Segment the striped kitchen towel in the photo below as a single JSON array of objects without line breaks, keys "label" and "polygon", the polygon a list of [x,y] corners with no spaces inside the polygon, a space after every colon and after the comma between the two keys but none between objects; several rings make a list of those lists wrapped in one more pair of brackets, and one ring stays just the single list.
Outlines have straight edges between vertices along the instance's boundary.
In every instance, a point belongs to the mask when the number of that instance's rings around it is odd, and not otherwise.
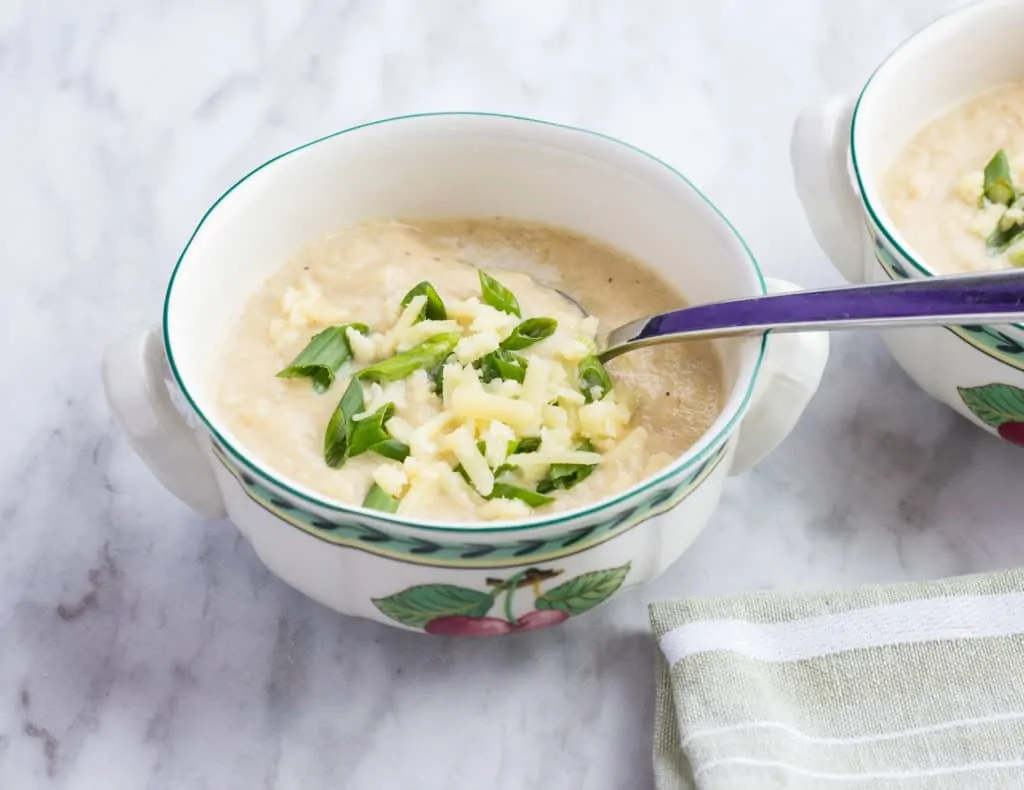
[{"label": "striped kitchen towel", "polygon": [[736,597],[692,599],[651,604],[650,617],[659,644],[654,756],[658,790],[743,790],[855,788],[859,790],[1024,789],[1024,569],[931,582],[868,587],[846,591],[809,594],[759,593]]}]

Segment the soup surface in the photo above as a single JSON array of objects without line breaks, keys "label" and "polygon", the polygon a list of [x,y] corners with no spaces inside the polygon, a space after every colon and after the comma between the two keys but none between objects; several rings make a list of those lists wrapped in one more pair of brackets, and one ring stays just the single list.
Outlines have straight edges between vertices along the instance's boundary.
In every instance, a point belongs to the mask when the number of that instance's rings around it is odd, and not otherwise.
[{"label": "soup surface", "polygon": [[[671,344],[626,354],[603,368],[593,355],[596,333],[632,319],[686,304],[682,296],[654,272],[630,256],[599,241],[561,228],[509,219],[369,222],[348,227],[305,247],[252,295],[220,352],[215,384],[220,417],[259,463],[325,497],[431,521],[463,522],[510,519],[585,506],[634,485],[685,451],[707,430],[722,408],[723,388],[718,356],[709,342]],[[589,312],[590,318],[552,288],[572,294]]]},{"label": "soup surface", "polygon": [[883,200],[893,222],[923,261],[940,274],[994,270],[1024,264],[1024,134],[1024,83],[1004,86],[982,94],[927,124],[909,141],[889,169],[883,182]]}]

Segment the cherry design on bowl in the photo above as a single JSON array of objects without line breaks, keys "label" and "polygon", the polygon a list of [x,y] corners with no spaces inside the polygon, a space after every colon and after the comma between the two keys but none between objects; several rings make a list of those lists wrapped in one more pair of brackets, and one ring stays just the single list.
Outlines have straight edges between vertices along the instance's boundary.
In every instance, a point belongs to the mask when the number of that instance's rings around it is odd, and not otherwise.
[{"label": "cherry design on bowl", "polygon": [[[551,627],[604,602],[620,588],[630,569],[630,564],[581,574],[547,590],[542,589],[543,584],[563,574],[563,570],[531,567],[504,578],[486,578],[487,591],[445,584],[430,584],[413,586],[387,597],[372,600],[374,604],[384,615],[397,622],[436,635],[471,637],[499,636]],[[532,593],[532,608],[516,615],[516,601],[526,597],[521,591]]]},{"label": "cherry design on bowl", "polygon": [[958,392],[965,404],[980,421],[994,429],[1001,438],[1016,445],[1024,447],[1024,389],[1005,384],[994,383],[970,388],[959,387]]}]

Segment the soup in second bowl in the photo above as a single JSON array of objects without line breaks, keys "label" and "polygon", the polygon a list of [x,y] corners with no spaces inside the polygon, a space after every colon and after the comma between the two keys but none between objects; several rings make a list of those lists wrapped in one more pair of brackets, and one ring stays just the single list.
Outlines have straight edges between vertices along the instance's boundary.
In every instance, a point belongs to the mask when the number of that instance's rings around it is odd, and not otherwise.
[{"label": "soup in second bowl", "polygon": [[[721,410],[723,389],[718,358],[710,342],[681,343],[640,350],[616,359],[606,370],[594,355],[599,319],[605,328],[685,304],[683,297],[656,273],[619,249],[567,230],[521,220],[373,221],[348,227],[303,249],[251,297],[219,356],[216,386],[219,412],[231,431],[262,465],[328,498],[426,520],[456,522],[509,519],[584,506],[634,485],[685,452],[709,427]],[[573,295],[591,313],[588,317],[556,291],[541,282]]]},{"label": "soup in second bowl", "polygon": [[884,204],[897,228],[928,265],[941,274],[995,270],[1024,265],[1024,83],[1000,87],[973,99],[926,125],[909,141],[890,168],[883,182]]}]

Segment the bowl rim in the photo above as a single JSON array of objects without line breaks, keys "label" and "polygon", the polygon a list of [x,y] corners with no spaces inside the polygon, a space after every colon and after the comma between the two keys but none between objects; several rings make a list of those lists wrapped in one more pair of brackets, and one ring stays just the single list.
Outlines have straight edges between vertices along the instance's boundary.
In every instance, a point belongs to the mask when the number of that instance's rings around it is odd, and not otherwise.
[{"label": "bowl rim", "polygon": [[[731,222],[714,203],[681,172],[645,150],[606,134],[571,125],[512,114],[480,111],[436,111],[386,117],[353,126],[315,138],[267,159],[233,183],[205,212],[192,232],[176,262],[166,287],[162,315],[162,335],[169,368],[175,383],[193,412],[222,448],[246,470],[307,505],[341,514],[386,522],[390,526],[433,533],[471,535],[499,535],[570,524],[610,509],[651,489],[710,458],[741,421],[751,401],[767,349],[767,333],[763,334],[742,396],[730,398],[732,411],[723,422],[729,403],[716,421],[721,423],[714,435],[707,431],[693,447],[657,473],[614,495],[587,506],[538,517],[495,522],[432,522],[386,513],[323,497],[289,482],[250,458],[226,439],[199,406],[179,372],[170,340],[170,306],[176,278],[193,242],[208,218],[227,197],[250,178],[276,162],[320,143],[354,131],[404,121],[427,118],[470,117],[500,119],[527,123],[583,134],[624,147],[650,160],[684,182],[726,227],[744,254],[762,294],[767,294],[767,285],[762,271],[747,243]],[[740,380],[732,392],[744,385]]]},{"label": "bowl rim", "polygon": [[[850,160],[862,201],[872,221],[886,239],[913,269],[928,277],[942,276],[913,254],[909,244],[902,240],[899,232],[889,227],[883,219],[883,212],[878,210],[872,200],[872,192],[869,188],[869,180],[861,168],[857,152],[858,124],[865,101],[870,101],[872,90],[885,75],[884,71],[893,61],[907,54],[907,48],[920,45],[923,40],[948,26],[956,24],[961,18],[1000,6],[1019,5],[1021,0],[978,0],[968,5],[948,11],[930,22],[896,46],[873,71],[859,93],[852,115],[849,138]],[[1008,325],[1024,332],[1024,322]]]}]

